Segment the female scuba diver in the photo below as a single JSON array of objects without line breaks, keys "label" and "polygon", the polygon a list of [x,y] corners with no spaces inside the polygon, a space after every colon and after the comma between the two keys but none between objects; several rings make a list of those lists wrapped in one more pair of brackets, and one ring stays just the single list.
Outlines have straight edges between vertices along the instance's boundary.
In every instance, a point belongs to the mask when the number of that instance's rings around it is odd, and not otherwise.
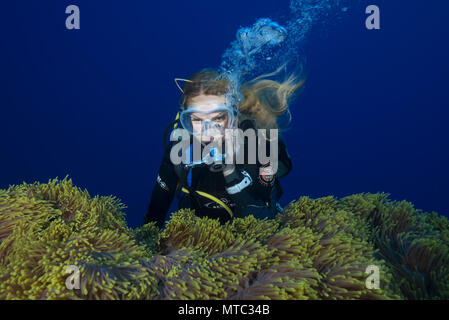
[{"label": "female scuba diver", "polygon": [[[243,84],[240,89],[238,103],[232,102],[228,95],[230,80],[213,68],[205,68],[194,74],[188,79],[174,79],[186,81],[182,89],[176,82],[182,93],[179,112],[175,121],[166,128],[164,140],[165,151],[147,212],[144,218],[144,224],[153,221],[161,228],[169,218],[168,211],[175,194],[179,196],[178,209],[193,209],[196,215],[217,218],[223,223],[235,217],[243,217],[251,214],[258,218],[273,218],[277,212],[281,212],[282,208],[278,202],[283,192],[278,179],[288,174],[293,166],[283,139],[279,135],[273,140],[267,132],[262,138],[256,134],[257,146],[262,142],[266,144],[277,143],[277,164],[274,172],[272,162],[248,161],[255,149],[248,147],[250,139],[244,139],[243,148],[234,148],[231,153],[226,148],[224,154],[219,154],[215,148],[210,148],[210,152],[206,152],[209,162],[202,158],[197,161],[192,160],[192,146],[198,145],[202,151],[213,143],[236,146],[225,133],[225,129],[240,129],[244,132],[249,129],[278,129],[278,118],[286,113],[289,117],[288,101],[294,92],[303,85],[304,80],[298,81],[292,74],[282,83],[265,78],[279,72],[281,68],[270,74],[265,74]],[[188,134],[187,160],[176,164],[172,160],[172,151],[177,142],[173,141],[166,145],[168,131],[175,128],[185,129]],[[215,161],[225,159],[230,153],[235,158],[241,151],[244,155],[244,161],[239,162]]]}]

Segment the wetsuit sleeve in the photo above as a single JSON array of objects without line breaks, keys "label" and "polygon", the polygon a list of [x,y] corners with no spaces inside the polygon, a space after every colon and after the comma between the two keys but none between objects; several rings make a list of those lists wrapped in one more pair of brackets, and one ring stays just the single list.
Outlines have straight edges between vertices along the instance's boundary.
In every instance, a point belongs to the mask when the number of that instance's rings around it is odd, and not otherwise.
[{"label": "wetsuit sleeve", "polygon": [[[225,177],[225,185],[227,192],[240,209],[240,215],[245,216],[251,214],[258,218],[262,218],[267,217],[272,218],[274,213],[272,197],[276,197],[273,188],[278,184],[277,179],[286,175],[291,171],[292,163],[283,140],[279,138],[278,153],[278,169],[275,175],[270,174],[271,167],[268,165],[263,166],[259,164],[240,166],[236,166],[234,172]],[[248,185],[248,180],[252,182]]]},{"label": "wetsuit sleeve", "polygon": [[292,167],[292,162],[287,150],[286,145],[283,139],[281,137],[279,140],[278,151],[279,155],[278,156],[279,163],[278,168],[276,175],[276,178],[280,178],[285,176],[291,171]]},{"label": "wetsuit sleeve", "polygon": [[170,160],[169,156],[170,152],[167,150],[162,161],[158,174],[157,179],[152,192],[151,198],[146,215],[145,216],[143,222],[145,224],[152,221],[156,221],[159,227],[163,226],[166,216],[175,193],[178,180],[173,163]]}]

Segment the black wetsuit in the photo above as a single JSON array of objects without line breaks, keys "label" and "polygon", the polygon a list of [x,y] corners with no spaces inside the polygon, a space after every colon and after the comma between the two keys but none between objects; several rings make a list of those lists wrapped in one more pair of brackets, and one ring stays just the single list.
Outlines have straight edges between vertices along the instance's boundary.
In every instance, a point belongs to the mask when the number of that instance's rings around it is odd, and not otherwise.
[{"label": "black wetsuit", "polygon": [[[232,211],[234,217],[243,217],[252,213],[256,218],[272,218],[278,210],[277,202],[282,193],[278,178],[286,175],[290,172],[292,164],[283,139],[278,138],[278,170],[274,176],[262,174],[259,169],[270,165],[261,165],[258,160],[255,164],[248,164],[245,159],[245,164],[236,164],[235,171],[225,178],[222,171],[212,173],[207,166],[193,167],[191,171],[191,190],[203,191],[210,194],[224,202]],[[144,224],[155,220],[160,228],[166,219],[166,214],[175,195],[179,181],[186,178],[180,178],[181,173],[184,169],[183,164],[176,166],[170,161],[170,150],[173,145],[173,142],[166,150],[152,194],[147,213],[144,218]],[[230,219],[230,214],[221,206],[214,201],[198,195],[194,196],[183,192],[178,204],[178,208],[189,208],[194,209],[197,216],[207,216],[211,218],[219,218],[222,223]],[[252,183],[239,192],[230,195],[226,189],[240,183],[245,177],[244,172],[250,175]],[[270,151],[267,141],[267,153]],[[248,150],[245,144],[245,153]]]}]

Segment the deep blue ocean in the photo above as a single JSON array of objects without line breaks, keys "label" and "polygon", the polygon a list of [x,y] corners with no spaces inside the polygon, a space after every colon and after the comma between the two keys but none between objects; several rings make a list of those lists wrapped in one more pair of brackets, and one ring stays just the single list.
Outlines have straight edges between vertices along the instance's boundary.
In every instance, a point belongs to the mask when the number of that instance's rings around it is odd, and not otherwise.
[{"label": "deep blue ocean", "polygon": [[[214,1],[151,1],[62,0],[58,1],[4,1],[0,8],[0,94],[1,126],[0,189],[15,184],[38,181],[44,183],[53,178],[69,176],[77,186],[87,189],[91,195],[115,195],[125,203],[128,223],[133,227],[140,225],[148,205],[163,153],[163,130],[176,115],[180,93],[174,82],[175,77],[185,78],[202,68],[219,66],[222,56],[242,26],[251,26],[260,17],[270,17],[282,25],[282,18],[289,13],[289,1],[244,0]],[[370,0],[366,1],[346,1],[347,6],[315,21],[300,50],[305,57],[308,76],[303,92],[291,105],[293,125],[284,135],[293,164],[293,170],[281,182],[284,192],[281,203],[285,205],[301,196],[319,197],[331,195],[339,197],[362,192],[388,192],[393,200],[409,200],[419,209],[449,216],[449,42],[449,1],[429,1]],[[380,8],[380,30],[367,30],[365,7],[373,4]],[[76,4],[80,10],[80,30],[67,30],[65,8]]]}]

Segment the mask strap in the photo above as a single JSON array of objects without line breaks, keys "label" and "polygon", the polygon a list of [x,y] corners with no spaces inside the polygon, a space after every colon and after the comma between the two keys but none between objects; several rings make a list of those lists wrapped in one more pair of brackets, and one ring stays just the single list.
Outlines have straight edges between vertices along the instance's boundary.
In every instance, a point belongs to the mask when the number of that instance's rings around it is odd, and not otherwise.
[{"label": "mask strap", "polygon": [[192,83],[193,81],[186,79],[179,78],[175,78],[174,80],[176,84],[180,91],[184,94],[184,92],[182,88],[180,86],[178,82],[179,81],[189,82]]}]

